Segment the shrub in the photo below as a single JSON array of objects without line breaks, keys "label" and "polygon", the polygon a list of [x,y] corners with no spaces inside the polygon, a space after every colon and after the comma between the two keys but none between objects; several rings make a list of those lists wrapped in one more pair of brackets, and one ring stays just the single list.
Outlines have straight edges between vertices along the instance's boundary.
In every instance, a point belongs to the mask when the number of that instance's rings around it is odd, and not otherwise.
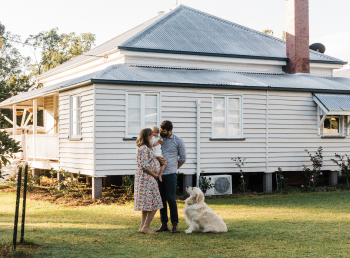
[{"label": "shrub", "polygon": [[[86,185],[80,182],[79,181],[80,175],[80,171],[75,177],[74,174],[62,169],[58,172],[52,169],[51,169],[50,173],[51,177],[51,184],[49,188],[50,193],[53,194],[57,194],[61,193],[65,196],[67,197],[72,195],[75,194],[81,195],[85,201],[87,192],[86,187]],[[62,175],[63,179],[60,183],[58,180],[54,181],[53,175],[58,174]]]},{"label": "shrub", "polygon": [[239,169],[240,175],[240,183],[239,188],[244,194],[247,190],[247,186],[246,183],[244,179],[244,173],[242,169],[242,167],[248,162],[245,162],[246,158],[237,157],[235,158],[231,158],[235,163],[236,165]]},{"label": "shrub", "polygon": [[205,195],[207,191],[214,187],[214,184],[211,184],[211,178],[209,177],[204,176],[203,172],[205,171],[202,171],[201,175],[200,173],[199,182],[199,187]]},{"label": "shrub", "polygon": [[312,169],[308,168],[307,166],[303,165],[303,169],[304,173],[308,180],[310,188],[312,184],[312,188],[313,187],[317,186],[319,180],[319,176],[322,175],[321,169],[323,165],[323,159],[322,152],[323,148],[320,146],[316,152],[315,155],[311,154],[306,148],[305,150],[308,154],[312,163]]},{"label": "shrub", "polygon": [[346,154],[342,156],[336,153],[335,154],[335,158],[337,159],[331,159],[333,162],[339,166],[342,176],[344,176],[346,179],[348,189],[350,189],[349,179],[350,177],[350,166],[349,168],[350,162],[350,157]]},{"label": "shrub", "polygon": [[131,196],[133,191],[134,181],[132,177],[133,176],[127,175],[126,175],[122,177],[122,183],[121,188],[125,190],[127,196]]},{"label": "shrub", "polygon": [[278,166],[277,179],[277,190],[279,191],[283,191],[284,187],[285,189],[287,178],[284,177],[282,173],[283,173],[282,169],[279,167]]},{"label": "shrub", "polygon": [[18,142],[12,138],[10,136],[7,132],[3,131],[0,131],[0,147],[1,145],[0,152],[0,169],[10,163],[10,159],[15,159],[14,154],[20,152],[22,152],[20,144],[20,142]]}]

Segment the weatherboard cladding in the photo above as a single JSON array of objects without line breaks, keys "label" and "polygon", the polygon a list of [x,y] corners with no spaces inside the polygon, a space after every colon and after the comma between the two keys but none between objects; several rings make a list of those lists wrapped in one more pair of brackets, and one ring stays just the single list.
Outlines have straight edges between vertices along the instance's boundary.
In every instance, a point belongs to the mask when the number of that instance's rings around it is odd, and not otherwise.
[{"label": "weatherboard cladding", "polygon": [[322,104],[328,111],[350,111],[350,95],[346,95],[326,94],[314,94],[314,95]]},{"label": "weatherboard cladding", "polygon": [[[287,60],[286,53],[286,44],[284,40],[277,38],[211,15],[186,6],[182,5],[169,12],[159,15],[140,25],[69,61],[47,72],[51,73],[89,59],[92,56],[97,56],[118,47],[126,49],[142,51],[166,51],[174,53],[191,54],[199,54],[225,56],[224,55],[248,58],[276,59]],[[343,63],[342,60],[328,56],[312,50],[310,50],[310,61],[314,63],[320,62]]]},{"label": "weatherboard cladding", "polygon": [[162,86],[201,87],[224,88],[258,90],[274,90],[319,92],[328,93],[346,93],[350,94],[350,79],[346,78],[332,77],[319,77],[306,74],[281,74],[277,75],[263,74],[241,73],[226,71],[195,69],[180,69],[151,67],[129,66],[122,64],[110,66],[100,71],[89,74],[51,86],[46,87],[17,95],[0,103],[1,107],[53,92],[62,91],[69,87],[82,82],[120,84],[124,84]]}]

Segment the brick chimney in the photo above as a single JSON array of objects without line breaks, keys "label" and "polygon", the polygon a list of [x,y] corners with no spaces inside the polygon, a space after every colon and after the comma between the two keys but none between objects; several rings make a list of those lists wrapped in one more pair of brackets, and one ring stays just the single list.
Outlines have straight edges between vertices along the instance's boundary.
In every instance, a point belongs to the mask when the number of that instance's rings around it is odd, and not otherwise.
[{"label": "brick chimney", "polygon": [[287,12],[287,18],[286,41],[286,53],[289,60],[283,70],[287,73],[291,74],[300,73],[310,73],[309,43],[309,0],[286,0]]}]

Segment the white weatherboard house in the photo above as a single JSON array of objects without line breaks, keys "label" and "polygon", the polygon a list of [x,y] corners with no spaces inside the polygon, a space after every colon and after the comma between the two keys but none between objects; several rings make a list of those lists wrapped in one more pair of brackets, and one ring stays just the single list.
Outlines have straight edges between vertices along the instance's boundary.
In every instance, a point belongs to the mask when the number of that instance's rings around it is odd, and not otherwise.
[{"label": "white weatherboard house", "polygon": [[[39,76],[36,81],[44,86],[8,99],[0,104],[1,109],[26,110],[33,107],[34,129],[27,132],[26,121],[22,121],[21,127],[15,126],[12,131],[15,138],[22,141],[24,151],[22,158],[29,161],[33,168],[49,168],[53,166],[92,177],[94,198],[100,198],[102,191],[102,178],[115,175],[134,174],[136,168],[135,157],[135,139],[142,128],[168,120],[174,123],[174,132],[184,140],[187,150],[187,161],[180,171],[188,179],[197,172],[204,170],[207,174],[239,172],[230,158],[239,156],[248,158],[244,172],[264,172],[264,191],[271,191],[272,174],[280,167],[285,171],[302,171],[302,164],[311,165],[304,149],[314,151],[321,145],[324,149],[324,170],[338,169],[330,160],[336,153],[350,153],[349,119],[350,113],[350,79],[332,77],[332,70],[342,67],[343,61],[308,49],[308,29],[301,29],[289,22],[287,33],[287,43],[282,40],[182,5],[170,11],[165,12],[129,31]],[[37,127],[36,107],[44,109],[45,126],[39,131]],[[289,12],[287,19],[308,21],[308,15]],[[305,4],[306,0],[287,0],[287,9],[301,3]],[[331,173],[333,181],[337,173]],[[302,44],[300,38],[307,38]],[[11,121],[18,119],[15,114]]]}]

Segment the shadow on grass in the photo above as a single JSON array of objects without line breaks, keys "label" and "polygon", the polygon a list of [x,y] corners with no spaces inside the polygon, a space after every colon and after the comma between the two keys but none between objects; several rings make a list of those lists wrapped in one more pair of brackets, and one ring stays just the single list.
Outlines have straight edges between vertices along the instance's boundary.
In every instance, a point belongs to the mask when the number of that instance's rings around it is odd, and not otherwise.
[{"label": "shadow on grass", "polygon": [[[345,253],[349,244],[340,244],[340,240],[347,236],[350,226],[336,221],[328,221],[330,222],[298,220],[277,221],[272,218],[266,221],[246,220],[226,220],[230,232],[220,234],[202,233],[185,234],[184,231],[187,227],[182,219],[180,222],[181,234],[172,234],[168,232],[164,232],[157,235],[149,235],[137,233],[139,220],[135,218],[133,220],[123,224],[118,228],[109,228],[103,221],[99,224],[107,228],[89,228],[88,223],[84,229],[79,227],[61,228],[55,224],[50,227],[37,227],[35,231],[27,230],[25,236],[28,241],[41,246],[34,256],[43,257],[138,257],[152,256],[157,257],[213,257],[217,256],[228,257],[234,252],[241,257],[246,257],[250,255],[266,253],[268,256],[262,255],[258,257],[276,257],[272,254],[294,250],[301,254],[313,250],[315,257],[319,254],[323,257],[334,254],[334,250]],[[8,240],[12,238],[12,230],[8,228],[2,231]],[[153,230],[159,224],[155,220],[152,225]],[[127,219],[123,216],[122,220]]]}]

